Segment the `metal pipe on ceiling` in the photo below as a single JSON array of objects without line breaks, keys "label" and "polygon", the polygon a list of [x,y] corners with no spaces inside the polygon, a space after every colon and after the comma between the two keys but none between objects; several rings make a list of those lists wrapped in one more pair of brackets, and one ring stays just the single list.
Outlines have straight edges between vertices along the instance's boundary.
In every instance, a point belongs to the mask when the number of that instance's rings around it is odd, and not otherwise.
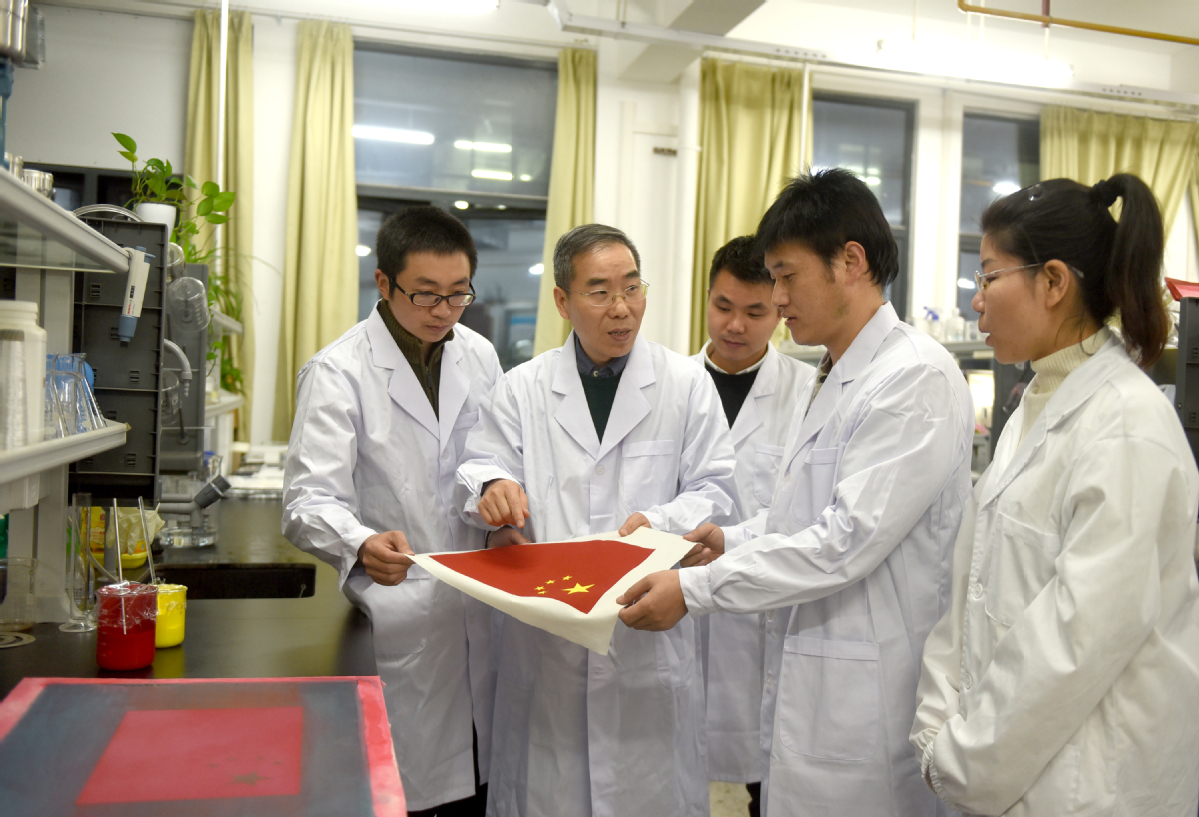
[{"label": "metal pipe on ceiling", "polygon": [[1133,29],[1054,17],[1047,14],[1039,15],[975,5],[963,0],[958,0],[957,6],[962,12],[1039,23],[1046,26],[1054,25],[1178,43],[1190,45],[1199,45],[1199,39],[1177,35]]}]

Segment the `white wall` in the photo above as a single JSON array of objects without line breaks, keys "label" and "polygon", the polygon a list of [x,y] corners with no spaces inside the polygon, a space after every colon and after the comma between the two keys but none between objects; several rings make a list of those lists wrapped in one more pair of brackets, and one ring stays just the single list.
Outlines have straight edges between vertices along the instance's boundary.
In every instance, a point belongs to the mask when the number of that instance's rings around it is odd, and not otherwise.
[{"label": "white wall", "polygon": [[128,169],[110,132],[124,132],[138,141],[138,156],[169,159],[175,167],[182,167],[185,144],[185,120],[192,27],[190,20],[182,21],[45,6],[40,6],[45,16],[47,59],[41,69],[17,69],[7,115],[7,150],[23,157],[26,161],[117,169]]}]

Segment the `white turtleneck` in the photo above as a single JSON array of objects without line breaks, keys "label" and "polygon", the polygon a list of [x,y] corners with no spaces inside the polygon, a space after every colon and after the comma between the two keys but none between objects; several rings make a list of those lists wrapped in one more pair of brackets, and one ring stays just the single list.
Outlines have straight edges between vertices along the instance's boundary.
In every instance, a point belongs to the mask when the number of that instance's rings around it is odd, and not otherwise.
[{"label": "white turtleneck", "polygon": [[1087,360],[1113,335],[1105,325],[1094,334],[1078,343],[1031,362],[1032,369],[1037,373],[1025,391],[1023,398],[1024,414],[1020,442],[1022,443],[1053,394],[1070,373]]}]

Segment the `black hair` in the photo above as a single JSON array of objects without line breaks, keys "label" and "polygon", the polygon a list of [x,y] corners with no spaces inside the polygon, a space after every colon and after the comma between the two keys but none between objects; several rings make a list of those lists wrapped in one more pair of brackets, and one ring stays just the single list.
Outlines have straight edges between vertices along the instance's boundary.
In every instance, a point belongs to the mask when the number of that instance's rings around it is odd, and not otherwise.
[{"label": "black hair", "polygon": [[749,284],[772,284],[773,279],[765,267],[762,254],[756,250],[755,236],[742,236],[733,239],[718,250],[713,257],[709,278],[710,288],[721,271],[727,271],[736,279]]},{"label": "black hair", "polygon": [[638,251],[629,237],[622,231],[613,227],[593,223],[576,227],[563,234],[557,241],[553,255],[553,268],[555,283],[559,288],[569,291],[573,281],[574,273],[573,262],[579,256],[588,251],[616,244],[620,244],[628,248],[632,255],[636,266],[640,271],[640,260]]},{"label": "black hair", "polygon": [[383,223],[377,235],[376,255],[379,269],[386,275],[389,283],[389,293],[396,287],[396,278],[406,267],[409,254],[416,252],[427,252],[443,256],[461,252],[468,258],[471,278],[477,269],[478,259],[477,251],[469,230],[457,217],[435,206],[422,205],[411,207],[391,215]]},{"label": "black hair", "polygon": [[820,257],[827,267],[848,242],[855,241],[864,248],[867,264],[875,284],[885,287],[897,277],[899,269],[897,244],[877,199],[866,184],[851,172],[843,168],[830,168],[798,175],[790,181],[764,215],[758,227],[756,238],[757,249],[764,254],[784,242],[798,242]]},{"label": "black hair", "polygon": [[[1134,174],[1117,174],[1090,187],[1066,178],[1044,181],[994,201],[983,214],[980,226],[995,248],[1030,265],[1040,265],[1056,259],[1082,273],[1079,283],[1085,312],[1100,324],[1118,312],[1126,348],[1143,368],[1159,359],[1169,333],[1169,322],[1161,294],[1161,273],[1164,250],[1164,229],[1159,205],[1150,188]],[[1118,197],[1122,202],[1120,221],[1116,222],[1109,209]]]}]

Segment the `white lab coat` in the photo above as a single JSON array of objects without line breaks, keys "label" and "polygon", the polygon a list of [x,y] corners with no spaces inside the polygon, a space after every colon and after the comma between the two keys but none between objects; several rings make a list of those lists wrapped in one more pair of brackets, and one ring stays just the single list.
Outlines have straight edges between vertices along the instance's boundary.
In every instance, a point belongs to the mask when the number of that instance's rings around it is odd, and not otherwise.
[{"label": "white lab coat", "polygon": [[914,711],[920,651],[927,634],[948,606],[951,548],[970,489],[970,461],[974,416],[966,381],[953,358],[935,341],[899,321],[890,303],[882,305],[837,362],[801,422],[793,426],[770,508],[745,525],[726,529],[726,553],[710,565],[679,571],[687,608],[694,613],[766,610],[766,665],[763,706],[764,812],[772,817],[795,815],[907,817],[945,812],[921,780],[919,763],[907,740]]},{"label": "white lab coat", "polygon": [[[578,372],[573,332],[563,347],[545,353],[507,373],[496,386],[467,442],[456,501],[478,525],[478,495],[484,483],[501,478],[516,479],[527,491],[530,513],[524,532],[534,541],[554,541],[617,529],[633,512],[644,512],[654,529],[683,534],[710,518],[728,519],[736,512],[734,456],[719,398],[709,376],[695,363],[639,336],[625,366],[602,442],[597,436]],[[606,657],[500,614],[499,659],[488,810],[493,817],[695,817],[709,813],[703,726],[704,698],[695,621],[687,617],[670,633],[641,632],[617,625]]]},{"label": "white lab coat", "polygon": [[[707,727],[709,779],[734,783],[759,782],[762,778],[760,726],[763,676],[763,645],[760,614],[717,613],[702,618],[700,627],[706,627]],[[748,520],[769,504],[779,473],[788,431],[794,417],[802,417],[801,397],[815,367],[783,355],[770,345],[753,384],[730,430],[736,457],[736,479],[743,517]],[[703,365],[707,357],[707,344],[693,359]]]},{"label": "white lab coat", "polygon": [[397,587],[376,585],[357,562],[358,547],[371,534],[400,529],[415,552],[466,550],[483,547],[483,532],[464,524],[451,503],[455,471],[466,436],[478,417],[478,402],[502,373],[494,348],[482,337],[460,324],[442,351],[438,415],[378,313],[373,313],[311,359],[298,376],[297,408],[285,468],[283,531],[291,542],[336,567],[345,594],[371,617],[374,649],[408,808],[418,811],[475,794],[471,723],[478,733],[480,779],[487,781],[494,674],[489,655],[490,609],[413,566]]},{"label": "white lab coat", "polygon": [[1021,444],[1023,404],[1005,426],[992,465],[977,484],[955,547],[952,606],[926,642],[913,741],[943,799],[966,811],[989,815],[1148,815],[1194,817],[1199,801],[1199,588],[1193,559],[1199,503],[1199,474],[1174,409],[1114,338],[1061,382]]}]

